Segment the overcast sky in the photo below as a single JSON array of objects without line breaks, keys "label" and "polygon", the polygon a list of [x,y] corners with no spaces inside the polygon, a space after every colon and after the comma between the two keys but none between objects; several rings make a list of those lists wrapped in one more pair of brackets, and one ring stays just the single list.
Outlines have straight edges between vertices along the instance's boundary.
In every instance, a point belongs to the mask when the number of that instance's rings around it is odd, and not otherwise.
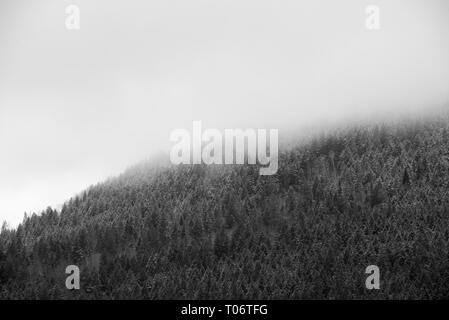
[{"label": "overcast sky", "polygon": [[[99,0],[38,0],[0,0],[0,222],[6,220],[15,227],[25,212],[40,211],[48,205],[57,206],[88,186],[120,172],[130,165],[169,147],[169,133],[176,128],[191,128],[193,120],[201,120],[204,127],[227,128],[239,127],[280,129],[295,126],[322,124],[326,121],[376,115],[388,117],[394,113],[440,106],[449,101],[449,1],[445,0],[325,0],[129,0],[125,1]],[[380,31],[367,30],[365,9],[370,3],[380,7]],[[67,30],[65,7],[70,4],[79,5],[81,30]]]}]

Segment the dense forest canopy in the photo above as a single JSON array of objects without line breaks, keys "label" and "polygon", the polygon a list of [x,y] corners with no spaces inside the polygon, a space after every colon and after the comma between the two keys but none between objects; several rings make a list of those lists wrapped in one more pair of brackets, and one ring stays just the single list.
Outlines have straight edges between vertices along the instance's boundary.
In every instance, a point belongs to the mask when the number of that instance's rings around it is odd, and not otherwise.
[{"label": "dense forest canopy", "polygon": [[[61,210],[48,209],[39,215],[28,215],[14,231],[3,226],[0,236],[0,299],[109,299],[114,298],[173,299],[225,299],[254,298],[258,299],[339,298],[447,298],[449,294],[449,121],[443,119],[396,126],[382,126],[345,130],[318,137],[309,142],[281,150],[277,175],[260,177],[257,166],[245,165],[211,166],[201,165],[159,166],[146,163],[133,167],[118,177],[92,187],[66,202]],[[379,266],[381,273],[381,290],[368,291],[365,287],[365,267],[373,264]],[[74,264],[81,268],[81,290],[67,290],[65,286],[65,267]]]}]

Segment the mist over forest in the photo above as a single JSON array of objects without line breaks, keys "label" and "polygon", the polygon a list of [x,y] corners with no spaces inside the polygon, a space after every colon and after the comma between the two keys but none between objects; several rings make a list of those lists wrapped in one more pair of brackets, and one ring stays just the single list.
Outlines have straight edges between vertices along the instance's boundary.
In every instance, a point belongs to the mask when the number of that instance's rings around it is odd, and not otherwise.
[{"label": "mist over forest", "polygon": [[[449,292],[449,44],[449,2],[445,0],[321,0],[307,1],[285,0],[155,0],[149,1],[69,0],[1,0],[0,13],[0,224],[0,300],[49,299],[183,299],[214,300],[255,299],[447,299]],[[212,149],[212,137],[219,147]]]},{"label": "mist over forest", "polygon": [[[249,0],[208,2],[197,0],[187,2],[178,0],[156,1],[130,0],[125,7],[121,1],[76,0],[80,13],[80,30],[66,30],[68,1],[45,0],[31,3],[24,0],[7,0],[0,3],[0,146],[3,151],[0,162],[0,221],[5,220],[16,227],[25,214],[44,210],[47,205],[58,207],[81,190],[120,173],[133,164],[170,149],[169,133],[178,128],[191,128],[192,121],[199,120],[208,128],[272,128],[280,130],[280,136],[289,137],[289,130],[298,130],[306,136],[310,128],[322,129],[338,123],[342,126],[376,118],[384,120],[447,105],[449,81],[449,36],[448,2],[444,0],[340,1]],[[378,5],[380,30],[367,30],[367,5]]]}]

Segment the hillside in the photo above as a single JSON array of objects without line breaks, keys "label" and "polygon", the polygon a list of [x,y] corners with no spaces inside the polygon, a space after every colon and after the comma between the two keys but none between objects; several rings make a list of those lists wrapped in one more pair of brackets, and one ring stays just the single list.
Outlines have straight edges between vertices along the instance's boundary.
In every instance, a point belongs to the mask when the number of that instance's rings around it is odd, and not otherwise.
[{"label": "hillside", "polygon": [[[118,177],[92,187],[66,203],[60,212],[49,208],[43,214],[28,216],[16,230],[3,229],[0,235],[0,299],[79,299],[137,298],[142,299],[234,299],[243,298],[268,299],[345,298],[349,299],[420,298],[448,298],[449,291],[449,120],[435,120],[397,126],[373,126],[369,128],[344,130],[281,151],[278,174],[271,176],[260,176],[256,166],[154,166],[147,164],[136,166]],[[81,268],[81,290],[71,292],[65,288],[65,266],[76,264]],[[381,290],[365,290],[365,267],[373,264],[379,266],[381,273]]]}]

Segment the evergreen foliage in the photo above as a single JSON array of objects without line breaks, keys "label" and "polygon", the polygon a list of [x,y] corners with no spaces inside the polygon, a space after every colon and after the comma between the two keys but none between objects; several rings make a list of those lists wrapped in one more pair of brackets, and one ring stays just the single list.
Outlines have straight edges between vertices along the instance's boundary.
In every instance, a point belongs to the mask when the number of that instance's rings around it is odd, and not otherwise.
[{"label": "evergreen foliage", "polygon": [[[39,215],[26,216],[16,230],[3,227],[0,236],[0,299],[256,299],[287,299],[324,298],[365,299],[406,298],[410,299],[447,298],[449,294],[449,127],[448,121],[433,121],[398,127],[380,126],[335,133],[281,152],[278,173],[272,176],[260,176],[256,166],[212,166],[198,165],[157,168],[150,165],[138,165],[118,177],[92,187],[67,202],[60,211],[49,208]],[[81,268],[81,290],[71,292],[65,288],[65,267],[72,263]],[[373,264],[379,266],[381,273],[381,290],[365,290],[365,267]]]}]

